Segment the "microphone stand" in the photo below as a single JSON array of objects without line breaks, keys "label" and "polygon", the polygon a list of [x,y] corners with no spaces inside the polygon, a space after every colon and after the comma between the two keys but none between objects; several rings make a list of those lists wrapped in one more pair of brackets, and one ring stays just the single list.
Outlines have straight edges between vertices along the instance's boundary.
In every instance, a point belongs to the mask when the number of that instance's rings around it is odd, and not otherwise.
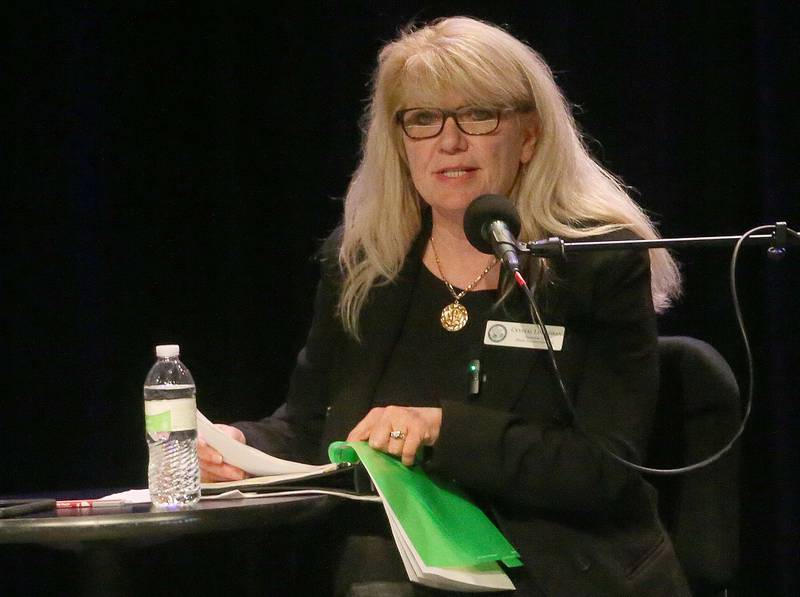
[{"label": "microphone stand", "polygon": [[572,241],[568,242],[556,237],[541,240],[518,243],[518,249],[535,257],[564,257],[566,253],[605,250],[619,250],[665,248],[731,246],[744,239],[742,244],[755,245],[769,245],[768,253],[771,258],[780,259],[785,255],[786,248],[791,245],[800,245],[800,233],[787,227],[786,222],[778,222],[774,225],[775,231],[771,234],[752,235],[667,238],[648,240],[597,241]]},{"label": "microphone stand", "polygon": [[[625,459],[597,443],[599,447],[617,461],[639,472],[660,475],[671,475],[687,473],[706,466],[717,460],[730,450],[745,429],[751,411],[753,391],[753,360],[736,292],[736,261],[741,245],[769,245],[768,256],[776,260],[782,259],[789,245],[800,245],[800,233],[787,227],[786,221],[757,227],[740,236],[718,236],[644,240],[567,242],[557,237],[534,241],[516,243],[519,251],[526,252],[535,257],[566,257],[566,253],[605,250],[642,250],[654,248],[717,246],[734,246],[731,264],[731,294],[747,357],[749,378],[747,399],[743,416],[738,429],[728,443],[708,458],[679,468],[667,469],[658,469],[641,466]],[[513,271],[514,278],[525,294],[530,306],[532,319],[540,328],[547,345],[551,366],[556,377],[565,403],[573,417],[576,421],[574,408],[569,399],[564,383],[557,366],[548,333],[537,307],[534,295],[519,271]],[[773,234],[754,234],[771,228]]]}]

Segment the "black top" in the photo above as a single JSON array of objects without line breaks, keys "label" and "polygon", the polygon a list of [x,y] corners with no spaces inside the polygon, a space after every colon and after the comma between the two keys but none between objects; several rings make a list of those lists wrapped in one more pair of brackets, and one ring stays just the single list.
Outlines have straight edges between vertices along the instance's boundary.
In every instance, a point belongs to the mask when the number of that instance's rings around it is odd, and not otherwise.
[{"label": "black top", "polygon": [[395,405],[412,406],[439,406],[441,400],[464,401],[468,394],[469,380],[468,365],[471,360],[479,358],[486,322],[490,317],[496,294],[495,290],[468,291],[459,302],[467,309],[469,318],[465,327],[455,332],[446,331],[441,325],[440,316],[442,309],[455,300],[446,285],[423,265],[413,290],[405,323],[375,392],[373,404],[377,406]]},{"label": "black top", "polygon": [[[565,327],[563,347],[555,357],[585,434],[574,427],[546,355],[537,350],[480,344],[481,394],[471,400],[440,399],[442,424],[426,470],[449,479],[488,504],[499,528],[520,553],[525,569],[547,595],[690,595],[677,560],[656,512],[655,491],[636,473],[618,463],[598,446],[598,441],[629,460],[642,461],[658,397],[658,344],[650,285],[650,269],[647,251],[598,251],[552,261],[552,275],[539,287],[540,307],[545,324]],[[314,319],[306,345],[299,354],[286,403],[266,420],[236,423],[245,433],[247,443],[274,455],[320,462],[329,443],[347,436],[376,403],[376,395],[404,333],[423,333],[410,324],[409,313],[424,271],[421,260],[431,232],[428,225],[415,240],[401,270],[391,282],[375,285],[359,316],[359,339],[347,334],[337,314],[343,276],[338,263],[339,235],[333,235],[323,250],[323,276],[316,295]],[[514,293],[503,302],[496,319],[523,322],[530,321],[522,293]],[[598,237],[603,240],[626,240],[632,234],[622,231]],[[450,301],[446,296],[432,307],[434,329],[438,318],[436,312]]]}]

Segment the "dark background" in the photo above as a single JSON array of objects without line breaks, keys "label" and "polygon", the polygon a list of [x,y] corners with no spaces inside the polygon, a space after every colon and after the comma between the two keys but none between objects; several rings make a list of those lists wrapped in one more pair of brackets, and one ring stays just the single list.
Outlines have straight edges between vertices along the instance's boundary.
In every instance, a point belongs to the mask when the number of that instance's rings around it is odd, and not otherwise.
[{"label": "dark background", "polygon": [[[647,7],[632,3],[435,2],[300,2],[279,10],[198,9],[199,4],[154,3],[151,9],[100,9],[89,4],[11,10],[4,72],[9,83],[2,225],[3,379],[0,449],[6,463],[0,494],[92,487],[143,487],[147,478],[141,389],[156,344],[178,342],[198,385],[198,406],[214,421],[261,417],[280,403],[296,352],[305,340],[317,270],[311,258],[319,242],[337,223],[346,186],[358,157],[358,121],[377,50],[409,19],[468,13],[502,24],[539,50],[550,63],[600,161],[637,189],[639,202],[654,215],[664,236],[739,234],[756,225],[783,220],[800,229],[799,120],[794,82],[800,57],[800,10],[786,2],[679,2]],[[743,441],[742,565],[736,595],[798,595],[800,352],[800,251],[794,249],[783,262],[768,261],[762,248],[743,251],[739,290],[757,362],[754,414]],[[745,384],[743,348],[735,330],[728,285],[728,249],[680,252],[686,283],[684,300],[661,321],[661,333],[693,335],[717,346]]]}]

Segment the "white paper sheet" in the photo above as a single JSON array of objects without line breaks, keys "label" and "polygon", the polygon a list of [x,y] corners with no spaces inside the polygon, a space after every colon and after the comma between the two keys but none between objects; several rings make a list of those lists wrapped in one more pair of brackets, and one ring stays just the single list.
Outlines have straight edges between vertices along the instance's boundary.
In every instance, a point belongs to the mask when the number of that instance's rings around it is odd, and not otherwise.
[{"label": "white paper sheet", "polygon": [[222,454],[225,462],[242,469],[251,475],[260,476],[267,476],[280,474],[324,472],[329,465],[311,465],[284,460],[269,455],[235,440],[218,429],[198,410],[197,415],[197,424],[198,434],[210,445]]},{"label": "white paper sheet", "polygon": [[[356,495],[334,490],[316,489],[291,490],[266,494],[251,492],[243,492],[237,489],[220,494],[209,496],[201,496],[200,500],[221,500],[292,496],[303,495],[332,495],[358,501],[381,502],[381,498],[376,495]],[[105,496],[100,500],[121,500],[128,504],[150,503],[150,497],[148,489],[133,489]]]},{"label": "white paper sheet", "polygon": [[112,494],[102,497],[101,500],[121,500],[127,504],[149,503],[151,501],[149,491],[148,489],[133,489]]}]

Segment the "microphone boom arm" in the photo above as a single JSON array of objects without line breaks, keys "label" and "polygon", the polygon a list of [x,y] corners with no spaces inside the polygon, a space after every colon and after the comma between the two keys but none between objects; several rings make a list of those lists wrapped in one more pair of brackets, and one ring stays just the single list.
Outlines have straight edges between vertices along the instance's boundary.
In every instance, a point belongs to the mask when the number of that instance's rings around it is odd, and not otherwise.
[{"label": "microphone boom arm", "polygon": [[[709,236],[703,237],[666,238],[647,240],[602,241],[565,241],[558,237],[518,243],[518,249],[535,257],[564,257],[567,253],[606,250],[625,250],[636,249],[697,247],[701,246],[716,247],[734,246],[743,236]],[[775,231],[768,235],[753,235],[746,238],[743,244],[754,245],[769,245],[770,254],[780,257],[789,245],[800,245],[800,234],[787,226],[786,222],[777,222]]]}]

